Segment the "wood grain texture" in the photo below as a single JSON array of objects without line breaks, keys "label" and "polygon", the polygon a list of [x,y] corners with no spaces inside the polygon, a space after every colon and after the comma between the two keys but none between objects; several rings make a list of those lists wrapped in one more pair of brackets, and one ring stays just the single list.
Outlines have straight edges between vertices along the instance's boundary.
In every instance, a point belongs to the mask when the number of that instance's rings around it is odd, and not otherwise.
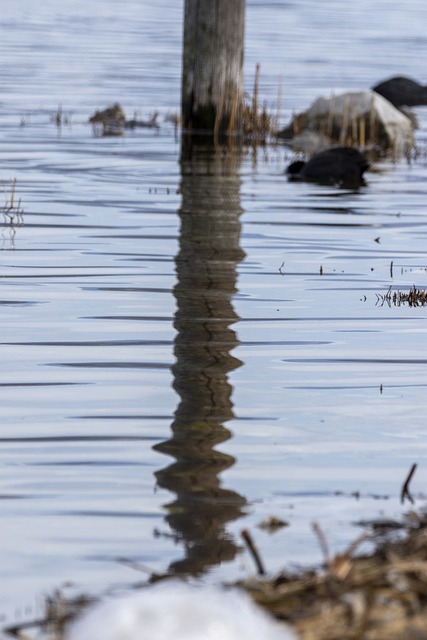
[{"label": "wood grain texture", "polygon": [[182,107],[183,127],[185,131],[200,131],[218,133],[237,133],[241,132],[244,91],[243,69],[245,0],[185,0],[182,88]]}]

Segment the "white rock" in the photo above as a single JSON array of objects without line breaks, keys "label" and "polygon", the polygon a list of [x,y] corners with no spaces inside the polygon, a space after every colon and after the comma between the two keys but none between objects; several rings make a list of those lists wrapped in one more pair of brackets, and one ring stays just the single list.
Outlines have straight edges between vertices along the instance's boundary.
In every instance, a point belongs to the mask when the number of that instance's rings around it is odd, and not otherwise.
[{"label": "white rock", "polygon": [[395,108],[390,102],[374,91],[367,90],[358,92],[350,92],[316,99],[306,111],[294,116],[292,121],[279,136],[292,140],[293,147],[298,148],[298,142],[303,134],[314,133],[321,137],[322,149],[325,145],[325,136],[331,143],[349,144],[357,146],[375,146],[384,150],[391,150],[398,154],[405,153],[414,143],[414,129],[413,122],[401,111]]},{"label": "white rock", "polygon": [[67,635],[67,640],[296,640],[296,636],[287,626],[276,621],[254,603],[242,592],[206,586],[192,586],[176,581],[172,581],[147,588],[122,596],[105,600],[95,605],[72,624]]}]

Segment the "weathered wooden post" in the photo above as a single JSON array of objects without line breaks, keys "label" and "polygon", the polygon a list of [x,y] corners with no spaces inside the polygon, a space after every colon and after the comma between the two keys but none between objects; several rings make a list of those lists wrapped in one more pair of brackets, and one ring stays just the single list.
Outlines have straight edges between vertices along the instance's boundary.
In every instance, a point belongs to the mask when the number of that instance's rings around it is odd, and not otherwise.
[{"label": "weathered wooden post", "polygon": [[184,33],[182,80],[182,122],[184,136],[195,133],[210,135],[214,137],[230,135],[237,136],[242,135],[244,88],[243,69],[245,0],[185,0]]}]

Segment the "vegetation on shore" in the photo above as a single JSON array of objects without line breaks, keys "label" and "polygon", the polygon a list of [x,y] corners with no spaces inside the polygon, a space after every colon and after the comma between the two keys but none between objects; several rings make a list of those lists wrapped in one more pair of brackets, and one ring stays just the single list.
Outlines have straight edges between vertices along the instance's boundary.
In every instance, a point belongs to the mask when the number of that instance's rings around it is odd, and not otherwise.
[{"label": "vegetation on shore", "polygon": [[[242,537],[257,569],[258,577],[238,582],[227,587],[243,589],[259,604],[279,620],[285,621],[293,627],[301,640],[414,640],[427,637],[427,511],[410,510],[401,521],[387,520],[372,521],[366,529],[344,552],[331,556],[325,536],[318,525],[313,526],[324,555],[324,565],[295,572],[283,571],[272,577],[265,575],[262,560],[248,531],[242,531]],[[46,609],[44,618],[8,627],[5,631],[9,636],[26,640],[64,640],[67,625],[95,599],[88,596],[68,598],[59,590],[46,600]],[[401,502],[414,502],[409,487],[417,467],[413,464],[401,488]],[[141,588],[147,588],[151,582],[172,577],[153,575]],[[369,541],[371,550],[364,552],[363,547]]]}]

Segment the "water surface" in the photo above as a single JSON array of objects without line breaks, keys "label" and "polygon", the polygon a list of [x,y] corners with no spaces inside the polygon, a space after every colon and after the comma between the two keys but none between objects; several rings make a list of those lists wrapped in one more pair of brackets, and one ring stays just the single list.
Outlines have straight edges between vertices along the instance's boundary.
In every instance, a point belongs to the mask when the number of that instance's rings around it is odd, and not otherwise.
[{"label": "water surface", "polygon": [[[420,124],[416,139],[421,153],[411,162],[381,162],[359,193],[286,182],[283,172],[291,153],[281,146],[238,155],[198,154],[180,167],[180,150],[173,126],[163,118],[179,109],[182,3],[162,2],[48,2],[39,7],[26,0],[4,6],[0,23],[0,178],[8,191],[14,177],[24,219],[1,229],[0,453],[1,507],[0,611],[6,622],[35,616],[45,594],[70,580],[77,589],[99,592],[113,585],[127,585],[146,579],[117,558],[146,566],[149,572],[189,573],[214,581],[254,574],[252,560],[242,551],[241,528],[251,529],[268,570],[323,560],[310,523],[318,521],[334,551],[341,550],[359,534],[358,521],[380,516],[401,517],[400,487],[412,462],[419,464],[412,486],[420,508],[427,476],[423,398],[426,388],[426,309],[380,305],[377,298],[390,288],[426,287],[426,108],[416,109]],[[278,86],[282,84],[282,123],[320,94],[368,87],[393,74],[408,74],[424,82],[426,3],[363,2],[353,9],[336,2],[251,2],[247,5],[246,80],[250,89],[256,62],[261,62],[261,96],[276,109]],[[94,110],[119,100],[129,116],[159,112],[160,130],[138,129],[118,138],[94,138],[87,120]],[[271,514],[290,524],[272,536],[256,526]],[[66,118],[59,130],[50,119],[60,107]]]}]

